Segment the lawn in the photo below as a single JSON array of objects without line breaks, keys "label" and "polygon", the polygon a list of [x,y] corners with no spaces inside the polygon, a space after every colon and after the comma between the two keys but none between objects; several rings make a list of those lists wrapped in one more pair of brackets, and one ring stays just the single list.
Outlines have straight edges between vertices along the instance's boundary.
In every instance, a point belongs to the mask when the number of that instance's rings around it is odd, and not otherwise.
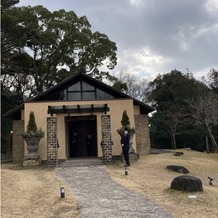
[{"label": "lawn", "polygon": [[[200,152],[181,150],[185,154],[181,156],[174,156],[172,152],[157,154],[145,155],[141,155],[139,160],[132,163],[127,176],[124,172],[123,163],[119,162],[112,165],[108,165],[106,169],[111,176],[115,181],[128,188],[143,195],[158,205],[165,209],[175,218],[192,218],[196,217],[201,218],[218,218],[218,154],[209,154]],[[50,168],[46,168],[42,166],[30,168],[26,167],[24,168],[15,164],[10,163],[1,165],[1,213],[3,218],[12,217],[20,218],[27,217],[46,217],[44,218],[68,217],[79,218],[80,214],[77,208],[77,204],[69,187],[65,182],[60,180],[55,176],[54,169]],[[166,165],[181,165],[185,167],[190,171],[189,175],[199,178],[203,184],[203,192],[191,193],[185,193],[170,189],[170,184],[173,179],[181,174],[167,170]],[[65,198],[60,198],[60,187],[65,186]],[[208,176],[214,177],[213,186],[209,185]],[[196,199],[188,199],[189,194],[198,196]]]},{"label": "lawn", "polygon": [[[77,209],[77,204],[73,197],[71,192],[68,186],[62,181],[58,180],[54,173],[53,169],[40,167],[26,168],[13,164],[1,164],[1,218],[10,218],[39,217],[46,218],[71,217],[79,218],[79,212]],[[60,198],[60,187],[65,187],[65,198]]]},{"label": "lawn", "polygon": [[[175,218],[193,218],[191,217],[205,218],[209,217],[218,218],[218,154],[210,153],[210,154],[183,149],[179,150],[185,154],[181,156],[175,156],[172,151],[158,154],[145,155],[141,155],[139,160],[133,163],[128,171],[128,175],[125,175],[124,170],[123,163],[120,162],[107,167],[108,172],[115,181],[130,189],[140,193],[148,199],[164,208]],[[182,175],[182,174],[170,171],[166,169],[167,165],[178,165],[186,167],[190,172],[188,175],[194,176],[202,180],[204,192],[190,193],[186,193],[179,191],[170,189],[171,181],[176,177]],[[213,182],[213,186],[209,185],[208,175],[214,178]],[[197,199],[191,199],[187,197],[190,195],[196,195]]]}]

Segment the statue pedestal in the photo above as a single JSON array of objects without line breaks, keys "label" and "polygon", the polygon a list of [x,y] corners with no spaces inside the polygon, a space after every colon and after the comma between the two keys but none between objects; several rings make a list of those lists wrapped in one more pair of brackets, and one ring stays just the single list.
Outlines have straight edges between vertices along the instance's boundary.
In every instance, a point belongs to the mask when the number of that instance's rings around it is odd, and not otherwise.
[{"label": "statue pedestal", "polygon": [[39,166],[41,164],[41,160],[40,159],[34,160],[36,159],[30,159],[28,160],[24,160],[23,162],[23,166]]},{"label": "statue pedestal", "polygon": [[39,158],[38,150],[39,148],[39,141],[40,141],[42,137],[34,137],[30,138],[26,138],[24,139],[27,145],[28,154],[26,155],[25,160],[38,160]]}]

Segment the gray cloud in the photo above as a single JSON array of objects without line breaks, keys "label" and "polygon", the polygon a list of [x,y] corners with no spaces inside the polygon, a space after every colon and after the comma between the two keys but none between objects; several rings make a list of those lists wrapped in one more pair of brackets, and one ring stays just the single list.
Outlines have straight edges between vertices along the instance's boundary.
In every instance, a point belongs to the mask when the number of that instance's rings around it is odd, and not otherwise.
[{"label": "gray cloud", "polygon": [[131,71],[149,77],[149,75],[155,76],[159,73],[166,73],[175,68],[185,72],[187,67],[197,76],[203,73],[206,74],[210,68],[218,68],[218,23],[217,19],[218,9],[216,5],[216,0],[186,0],[182,1],[178,0],[105,0],[64,0],[60,1],[46,0],[20,0],[20,5],[42,5],[50,10],[58,10],[63,8],[68,11],[73,10],[79,16],[86,15],[92,26],[93,31],[99,31],[108,35],[111,40],[116,42],[118,49],[118,66],[112,71],[116,72],[122,70]]}]

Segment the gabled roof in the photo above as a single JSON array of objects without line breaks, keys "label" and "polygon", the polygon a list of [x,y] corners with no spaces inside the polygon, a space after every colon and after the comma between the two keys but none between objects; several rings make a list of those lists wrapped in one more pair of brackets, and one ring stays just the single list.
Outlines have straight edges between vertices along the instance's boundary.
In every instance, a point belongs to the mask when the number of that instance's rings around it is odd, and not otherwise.
[{"label": "gabled roof", "polygon": [[[84,73],[78,73],[64,80],[58,84],[54,86],[40,94],[36,96],[27,102],[46,101],[55,101],[53,100],[62,101],[60,100],[55,99],[57,95],[56,94],[64,89],[65,89],[73,84],[77,83],[79,81],[83,81],[99,89],[100,89],[116,98],[124,98],[133,99],[134,105],[139,105],[141,114],[147,114],[155,110],[154,109],[154,108],[150,106],[123,93],[102,82],[95,79],[91,77]],[[20,111],[25,108],[24,107],[24,103],[20,105],[11,110],[4,114],[5,117],[8,117],[14,119],[20,119],[21,114]]]}]

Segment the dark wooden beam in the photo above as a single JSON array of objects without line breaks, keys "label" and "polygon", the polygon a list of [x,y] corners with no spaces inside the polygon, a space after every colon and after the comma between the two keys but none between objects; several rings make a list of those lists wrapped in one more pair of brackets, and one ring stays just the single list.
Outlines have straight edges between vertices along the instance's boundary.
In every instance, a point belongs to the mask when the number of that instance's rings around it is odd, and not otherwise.
[{"label": "dark wooden beam", "polygon": [[53,116],[53,114],[66,114],[83,113],[91,113],[91,114],[95,112],[104,112],[106,114],[109,110],[109,108],[107,104],[102,105],[92,104],[90,105],[82,105],[84,107],[81,107],[81,105],[75,105],[70,107],[70,106],[63,105],[61,106],[48,106],[48,114],[52,114],[50,115]]}]

